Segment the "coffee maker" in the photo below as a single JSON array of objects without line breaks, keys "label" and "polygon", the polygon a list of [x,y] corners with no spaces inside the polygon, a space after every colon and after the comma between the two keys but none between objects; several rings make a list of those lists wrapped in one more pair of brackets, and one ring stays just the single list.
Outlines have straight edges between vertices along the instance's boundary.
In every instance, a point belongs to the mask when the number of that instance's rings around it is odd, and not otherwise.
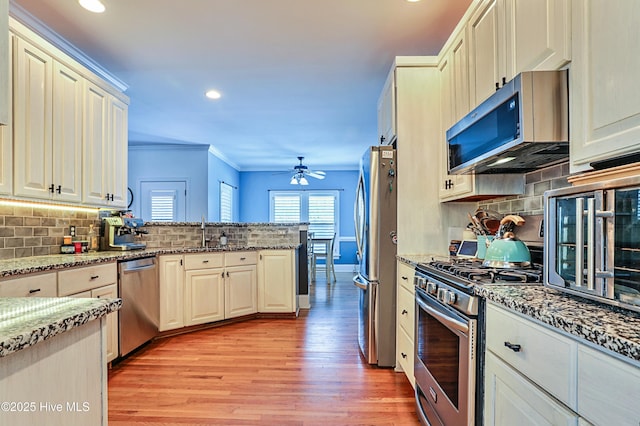
[{"label": "coffee maker", "polygon": [[135,237],[141,234],[145,234],[148,232],[141,229],[144,225],[143,219],[131,217],[128,212],[112,212],[110,216],[103,216],[101,220],[100,245],[101,250],[123,251],[145,249],[147,244],[134,241]]}]

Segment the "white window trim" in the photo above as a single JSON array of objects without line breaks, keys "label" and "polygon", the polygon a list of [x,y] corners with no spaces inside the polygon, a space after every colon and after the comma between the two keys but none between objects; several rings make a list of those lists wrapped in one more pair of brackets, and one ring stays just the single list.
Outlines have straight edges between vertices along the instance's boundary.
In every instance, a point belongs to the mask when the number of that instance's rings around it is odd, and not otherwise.
[{"label": "white window trim", "polygon": [[334,221],[335,219],[334,229],[336,234],[333,254],[334,258],[339,258],[340,252],[340,190],[273,190],[269,192],[269,221],[274,222],[275,213],[274,212],[274,197],[279,196],[299,195],[301,199],[300,208],[300,222],[308,222],[309,211],[308,210],[308,201],[310,195],[320,195],[324,196],[331,195],[334,197]]}]

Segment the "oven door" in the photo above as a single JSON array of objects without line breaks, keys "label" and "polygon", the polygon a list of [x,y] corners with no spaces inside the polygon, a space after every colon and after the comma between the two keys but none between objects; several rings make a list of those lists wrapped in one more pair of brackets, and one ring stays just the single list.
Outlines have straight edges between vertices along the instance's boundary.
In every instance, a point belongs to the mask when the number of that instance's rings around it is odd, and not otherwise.
[{"label": "oven door", "polygon": [[476,372],[475,349],[477,320],[466,317],[422,291],[416,290],[415,362],[416,398],[419,414],[425,424],[470,425],[475,424],[475,382]]}]

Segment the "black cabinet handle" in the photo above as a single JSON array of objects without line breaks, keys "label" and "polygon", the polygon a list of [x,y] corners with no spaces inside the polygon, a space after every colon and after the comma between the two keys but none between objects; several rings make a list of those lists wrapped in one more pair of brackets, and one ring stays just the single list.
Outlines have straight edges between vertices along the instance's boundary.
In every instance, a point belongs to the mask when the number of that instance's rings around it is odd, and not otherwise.
[{"label": "black cabinet handle", "polygon": [[90,279],[93,280],[98,279],[99,277],[99,275],[94,275],[96,276],[91,276]]},{"label": "black cabinet handle", "polygon": [[502,86],[506,85],[506,77],[502,77]]},{"label": "black cabinet handle", "polygon": [[54,184],[51,184],[48,189],[50,193],[54,193]]},{"label": "black cabinet handle", "polygon": [[404,310],[400,313],[403,315],[409,314],[408,313],[408,311],[403,309]]},{"label": "black cabinet handle", "polygon": [[495,90],[498,91],[500,87],[499,82],[496,82],[495,85]]},{"label": "black cabinet handle", "polygon": [[61,194],[61,185],[58,185],[57,189],[56,187],[56,192],[59,194]]},{"label": "black cabinet handle", "polygon": [[39,288],[35,289],[33,289],[29,290],[29,294],[33,294],[41,291],[41,289]]},{"label": "black cabinet handle", "polygon": [[382,144],[385,140],[385,138],[382,134],[380,137],[380,144]]},{"label": "black cabinet handle", "polygon": [[521,345],[508,342],[504,342],[504,346],[507,347],[515,352],[520,352],[521,348]]},{"label": "black cabinet handle", "polygon": [[408,277],[404,276],[401,277],[401,278],[406,281],[407,279],[408,281]]},{"label": "black cabinet handle", "polygon": [[407,358],[407,354],[403,353],[401,353],[401,355],[405,360]]}]

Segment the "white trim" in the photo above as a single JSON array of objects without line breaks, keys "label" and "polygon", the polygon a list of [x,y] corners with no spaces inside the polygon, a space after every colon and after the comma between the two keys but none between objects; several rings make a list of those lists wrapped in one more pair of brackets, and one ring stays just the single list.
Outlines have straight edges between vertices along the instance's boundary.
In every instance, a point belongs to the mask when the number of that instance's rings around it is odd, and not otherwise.
[{"label": "white trim", "polygon": [[309,309],[311,308],[310,301],[310,297],[307,293],[307,295],[298,295],[298,307],[301,309]]},{"label": "white trim", "polygon": [[209,153],[213,155],[233,168],[237,171],[240,171],[240,167],[212,145],[209,145],[209,150],[208,148]]},{"label": "white trim", "polygon": [[66,54],[112,85],[120,91],[125,92],[129,87],[127,84],[111,73],[80,50],[58,34],[54,32],[51,28],[17,4],[14,0],[10,0],[10,4],[9,15],[40,36],[52,44]]}]

